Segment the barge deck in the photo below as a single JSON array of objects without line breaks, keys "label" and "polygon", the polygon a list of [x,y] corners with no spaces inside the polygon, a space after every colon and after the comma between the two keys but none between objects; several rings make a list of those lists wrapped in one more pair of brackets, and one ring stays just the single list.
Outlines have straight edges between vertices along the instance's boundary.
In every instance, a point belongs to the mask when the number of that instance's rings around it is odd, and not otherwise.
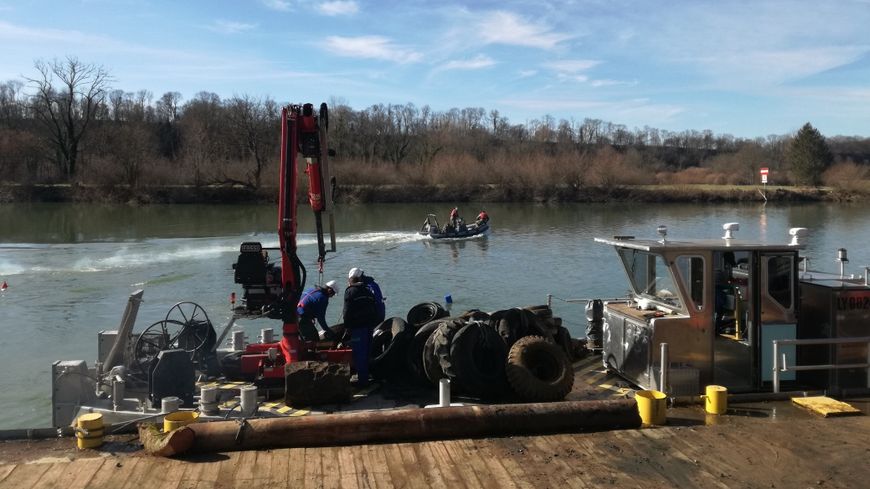
[{"label": "barge deck", "polygon": [[[870,419],[864,415],[824,419],[785,401],[733,404],[725,416],[706,415],[700,405],[669,408],[667,426],[617,431],[324,447],[276,449],[191,455],[177,458],[152,457],[141,450],[134,435],[117,435],[98,450],[76,450],[74,438],[0,442],[0,488],[139,488],[161,489],[250,487],[276,483],[286,487],[398,488],[403,487],[495,488],[592,487],[863,487],[870,473],[864,461],[870,450],[865,444],[870,435]],[[576,385],[567,399],[609,399],[632,396],[633,391],[602,368],[600,356],[594,355],[574,363]],[[869,399],[850,399],[850,403],[866,414],[870,408]]]},{"label": "barge deck", "polygon": [[[132,488],[146,486],[153,489],[253,487],[276,483],[286,487],[387,487],[491,487],[495,488],[592,487],[729,487],[762,488],[793,487],[863,487],[870,473],[864,461],[868,452],[865,440],[870,436],[870,422],[867,417],[821,418],[802,413],[785,401],[745,409],[756,414],[720,417],[721,424],[705,426],[703,420],[671,419],[669,427],[589,433],[312,448],[298,448],[210,454],[171,459],[148,456],[140,452],[112,451],[113,442],[100,451],[76,451],[69,439],[5,443],[0,446],[0,488]],[[794,411],[794,419],[782,420],[783,412]]]}]

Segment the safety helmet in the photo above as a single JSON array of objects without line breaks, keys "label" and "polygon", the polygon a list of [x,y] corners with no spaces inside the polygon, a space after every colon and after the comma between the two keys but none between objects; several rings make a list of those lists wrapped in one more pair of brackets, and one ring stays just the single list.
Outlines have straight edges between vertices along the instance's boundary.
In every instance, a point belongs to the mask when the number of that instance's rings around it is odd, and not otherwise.
[{"label": "safety helmet", "polygon": [[333,290],[334,291],[336,291],[336,282],[335,280],[331,280],[327,282],[326,282],[324,286],[325,288],[329,288]]},{"label": "safety helmet", "polygon": [[362,276],[363,274],[363,270],[359,268],[354,267],[349,270],[348,275],[348,279],[357,278]]}]

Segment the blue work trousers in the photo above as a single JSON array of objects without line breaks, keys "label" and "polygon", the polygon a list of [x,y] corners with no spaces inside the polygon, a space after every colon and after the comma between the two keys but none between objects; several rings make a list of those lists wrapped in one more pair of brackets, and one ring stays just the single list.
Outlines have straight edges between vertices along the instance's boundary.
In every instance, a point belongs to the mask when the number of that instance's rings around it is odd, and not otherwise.
[{"label": "blue work trousers", "polygon": [[358,377],[358,387],[363,387],[368,384],[369,376],[369,360],[371,340],[372,340],[373,328],[369,327],[356,327],[351,330],[351,345],[354,364]]}]

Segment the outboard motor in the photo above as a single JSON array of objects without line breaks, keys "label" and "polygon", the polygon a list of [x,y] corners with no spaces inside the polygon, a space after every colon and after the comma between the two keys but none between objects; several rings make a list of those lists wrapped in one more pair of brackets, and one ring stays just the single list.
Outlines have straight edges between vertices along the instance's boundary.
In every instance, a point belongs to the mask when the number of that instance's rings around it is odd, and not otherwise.
[{"label": "outboard motor", "polygon": [[245,242],[240,245],[240,253],[237,261],[233,266],[235,283],[241,284],[244,290],[243,301],[243,307],[249,312],[259,312],[266,306],[270,305],[277,300],[281,293],[281,268],[268,262],[268,256],[264,251],[260,242]]},{"label": "outboard motor", "polygon": [[603,325],[603,301],[599,299],[595,299],[588,302],[585,307],[587,323],[586,335],[587,337],[587,349],[593,351],[600,351],[603,347],[602,341]]}]

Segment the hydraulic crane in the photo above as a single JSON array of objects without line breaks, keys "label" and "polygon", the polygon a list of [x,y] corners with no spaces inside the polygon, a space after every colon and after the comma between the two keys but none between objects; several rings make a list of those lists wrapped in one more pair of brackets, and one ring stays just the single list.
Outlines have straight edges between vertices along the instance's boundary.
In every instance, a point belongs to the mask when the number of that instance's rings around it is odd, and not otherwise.
[{"label": "hydraulic crane", "polygon": [[[238,262],[234,265],[236,282],[244,287],[243,306],[237,309],[249,314],[263,314],[283,322],[281,340],[276,343],[260,343],[247,345],[241,357],[241,373],[247,377],[270,378],[283,378],[283,366],[288,363],[312,359],[349,362],[350,349],[318,349],[316,342],[304,342],[300,340],[297,307],[307,279],[307,271],[297,253],[297,241],[300,157],[305,162],[305,172],[308,176],[308,201],[315,219],[318,252],[317,265],[321,279],[326,254],[335,250],[335,238],[333,210],[334,179],[330,178],[328,139],[328,109],[325,103],[321,104],[319,113],[315,114],[313,104],[307,103],[303,105],[292,104],[282,108],[279,187],[278,232],[279,237],[280,267],[269,264],[265,250],[260,243],[250,242],[242,243]],[[324,217],[328,219],[330,243],[328,249],[324,230]]]}]

